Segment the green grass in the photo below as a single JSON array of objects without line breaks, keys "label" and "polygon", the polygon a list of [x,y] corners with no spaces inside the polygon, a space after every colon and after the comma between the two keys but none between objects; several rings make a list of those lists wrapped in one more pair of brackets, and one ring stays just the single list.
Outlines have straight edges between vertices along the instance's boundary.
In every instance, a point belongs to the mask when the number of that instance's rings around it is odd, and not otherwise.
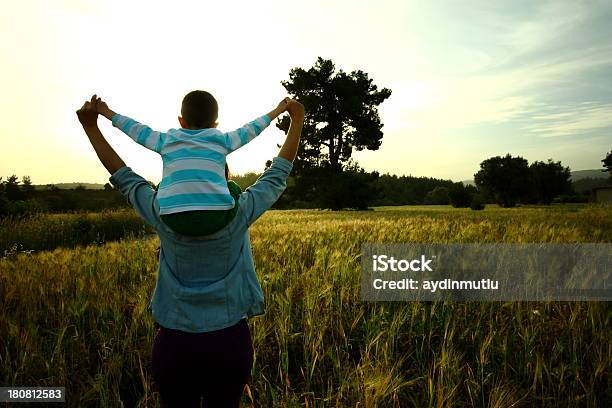
[{"label": "green grass", "polygon": [[71,248],[80,245],[97,245],[125,238],[141,237],[155,232],[146,226],[142,220],[131,209],[90,213],[52,214],[41,214],[25,217],[9,217],[0,220],[0,255],[17,253],[25,251],[49,250],[59,247]]},{"label": "green grass", "polygon": [[[489,208],[479,212],[441,207],[384,208],[365,212],[269,211],[250,229],[256,267],[266,298],[267,314],[250,320],[256,354],[252,383],[244,398],[245,406],[280,407],[437,407],[466,406],[489,407],[531,406],[598,407],[611,400],[610,365],[612,358],[610,331],[611,308],[606,302],[445,302],[367,303],[359,301],[360,244],[380,242],[612,242],[612,213],[609,208],[593,206],[565,207]],[[10,256],[0,260],[0,385],[66,385],[68,407],[158,406],[147,367],[153,335],[153,322],[145,310],[155,282],[157,237]],[[30,227],[44,236],[44,227]]]}]

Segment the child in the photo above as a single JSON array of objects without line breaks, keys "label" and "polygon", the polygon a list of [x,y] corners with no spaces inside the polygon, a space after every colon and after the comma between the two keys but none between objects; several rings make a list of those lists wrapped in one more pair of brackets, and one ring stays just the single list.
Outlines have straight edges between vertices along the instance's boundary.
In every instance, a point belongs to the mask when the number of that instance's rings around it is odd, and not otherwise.
[{"label": "child", "polygon": [[218,106],[217,102],[211,94],[205,91],[196,90],[187,94],[182,101],[181,116],[177,117],[182,128],[162,132],[156,131],[128,117],[115,113],[102,101],[98,99],[97,109],[100,114],[112,121],[113,126],[117,127],[141,145],[160,154],[163,162],[163,176],[158,191],[158,198],[161,220],[176,233],[191,236],[208,235],[220,230],[230,222],[237,212],[240,187],[232,182],[227,182],[225,177],[226,155],[246,144],[259,134],[277,117],[286,110],[289,98],[284,98],[275,109],[234,131],[225,133],[217,130]]}]

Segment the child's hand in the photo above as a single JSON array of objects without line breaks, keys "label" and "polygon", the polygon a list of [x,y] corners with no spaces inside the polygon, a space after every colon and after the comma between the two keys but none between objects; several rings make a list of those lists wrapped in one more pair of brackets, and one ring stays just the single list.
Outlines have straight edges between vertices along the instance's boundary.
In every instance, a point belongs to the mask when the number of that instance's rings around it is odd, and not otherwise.
[{"label": "child's hand", "polygon": [[112,118],[115,114],[115,112],[110,109],[109,108],[106,103],[99,98],[97,98],[96,101],[96,108],[97,112],[105,117],[110,120],[112,119]]},{"label": "child's hand", "polygon": [[290,98],[286,97],[271,111],[267,113],[267,116],[272,120],[276,118],[281,115],[281,114],[287,110],[288,103],[290,99]]},{"label": "child's hand", "polygon": [[287,110],[291,118],[303,118],[305,114],[305,109],[303,105],[299,102],[293,99],[289,99],[287,106]]},{"label": "child's hand", "polygon": [[277,108],[276,108],[279,113],[279,114],[287,110],[288,103],[290,99],[291,98],[286,97],[278,104]]}]

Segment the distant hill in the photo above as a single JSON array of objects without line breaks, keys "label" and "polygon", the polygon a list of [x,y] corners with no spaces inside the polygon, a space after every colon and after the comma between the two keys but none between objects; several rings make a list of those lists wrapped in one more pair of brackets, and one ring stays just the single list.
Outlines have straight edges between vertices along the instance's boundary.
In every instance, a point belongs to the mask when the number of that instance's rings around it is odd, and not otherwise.
[{"label": "distant hill", "polygon": [[602,171],[598,169],[593,169],[589,170],[579,170],[571,172],[571,180],[576,181],[587,178],[596,179],[604,179],[608,178],[608,173]]},{"label": "distant hill", "polygon": [[[571,171],[571,181],[574,182],[584,179],[604,179],[608,178],[608,174],[599,169],[589,169],[583,170]],[[465,185],[475,185],[473,178],[468,180],[464,180],[461,182]]]},{"label": "distant hill", "polygon": [[83,186],[85,189],[100,190],[104,189],[104,184],[96,183],[82,183],[74,182],[72,183],[62,183],[43,185],[34,185],[35,190],[48,190],[50,185],[52,185],[60,189],[65,190],[74,189],[78,186]]}]

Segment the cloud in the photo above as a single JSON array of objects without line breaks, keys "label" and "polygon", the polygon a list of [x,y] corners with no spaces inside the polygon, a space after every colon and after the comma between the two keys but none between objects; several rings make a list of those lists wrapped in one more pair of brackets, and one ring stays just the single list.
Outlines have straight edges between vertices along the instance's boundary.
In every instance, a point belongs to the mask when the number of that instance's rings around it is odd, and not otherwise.
[{"label": "cloud", "polygon": [[549,137],[575,135],[582,134],[594,130],[612,127],[612,103],[604,104],[596,104],[592,102],[587,102],[579,105],[563,108],[556,106],[552,106],[547,109],[552,112],[536,114],[531,117],[533,123],[523,128],[533,133],[542,136]]},{"label": "cloud", "polygon": [[[609,32],[612,36],[612,30],[600,16],[609,14],[611,8],[597,4],[587,7],[583,4],[551,2],[543,2],[528,12],[517,9],[505,14],[482,4],[475,10],[463,11],[462,19],[477,17],[483,21],[479,25],[478,39],[468,38],[450,41],[448,48],[453,50],[453,55],[473,56],[472,68],[468,74],[457,73],[442,77],[438,74],[412,81],[392,84],[393,95],[389,103],[398,103],[402,108],[388,109],[390,129],[410,129],[449,130],[484,124],[501,124],[512,121],[534,121],[527,127],[533,134],[553,136],[604,128],[610,125],[608,100],[595,100],[591,81],[596,80],[603,89],[612,87],[612,46],[601,33]],[[564,101],[561,107],[556,104],[558,100]],[[588,108],[582,103],[589,100]]]}]

